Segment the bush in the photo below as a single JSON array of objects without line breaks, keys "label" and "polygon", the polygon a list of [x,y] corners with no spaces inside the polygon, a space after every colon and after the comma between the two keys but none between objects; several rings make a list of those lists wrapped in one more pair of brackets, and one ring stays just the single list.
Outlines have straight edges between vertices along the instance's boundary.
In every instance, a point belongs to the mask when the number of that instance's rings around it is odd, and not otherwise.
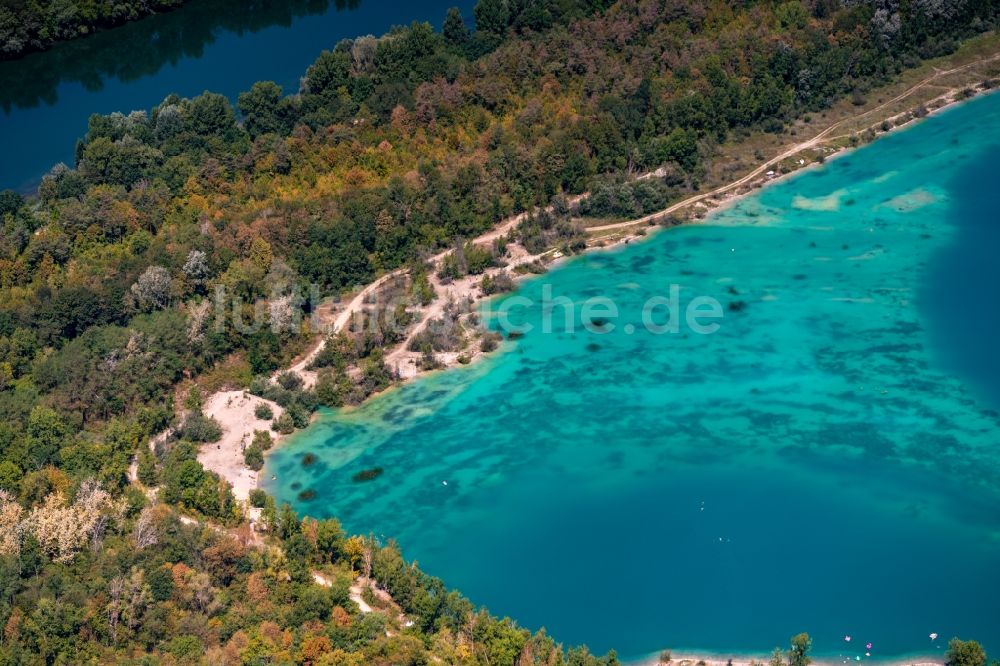
[{"label": "bush", "polygon": [[255,418],[263,420],[270,420],[274,417],[273,411],[270,405],[262,402],[256,405],[254,410]]},{"label": "bush", "polygon": [[197,637],[189,635],[173,637],[167,646],[168,652],[177,659],[183,661],[194,660],[204,652],[204,646]]},{"label": "bush", "polygon": [[283,388],[288,391],[292,391],[300,389],[302,387],[303,381],[301,377],[296,373],[290,371],[286,371],[277,377],[277,383]]},{"label": "bush", "polygon": [[252,444],[244,450],[244,460],[248,468],[258,472],[263,466],[264,461],[263,457],[263,453],[260,447],[255,444]]},{"label": "bush", "polygon": [[319,404],[329,407],[338,407],[343,405],[345,395],[350,391],[350,382],[342,371],[336,372],[328,368],[322,368],[317,374],[317,379],[315,387],[315,393]]},{"label": "bush", "polygon": [[500,271],[495,276],[487,275],[483,277],[480,286],[483,292],[486,296],[512,291],[515,286],[513,278],[505,271]]},{"label": "bush", "polygon": [[502,337],[499,333],[491,331],[485,333],[480,344],[480,351],[484,353],[488,353],[496,350]]},{"label": "bush", "polygon": [[268,495],[264,490],[257,488],[252,488],[249,493],[249,502],[251,507],[258,508],[262,508],[266,507]]},{"label": "bush", "polygon": [[285,415],[289,416],[295,428],[304,428],[308,426],[310,421],[310,411],[300,404],[298,403],[293,403],[288,408]]},{"label": "bush", "polygon": [[222,429],[219,423],[215,419],[207,417],[200,413],[196,412],[189,415],[179,430],[178,434],[181,439],[185,439],[199,443],[208,443],[218,441],[222,436]]},{"label": "bush", "polygon": [[253,439],[251,445],[260,447],[259,448],[263,451],[269,450],[273,444],[273,439],[270,433],[266,431],[255,430]]},{"label": "bush", "polygon": [[272,424],[272,430],[285,435],[292,433],[295,429],[295,424],[290,415],[286,412],[275,419]]}]

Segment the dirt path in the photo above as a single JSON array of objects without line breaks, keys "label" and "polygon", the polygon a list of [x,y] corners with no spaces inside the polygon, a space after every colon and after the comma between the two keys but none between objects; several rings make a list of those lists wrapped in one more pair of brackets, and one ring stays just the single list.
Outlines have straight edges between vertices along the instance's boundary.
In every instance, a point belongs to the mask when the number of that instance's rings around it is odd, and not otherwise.
[{"label": "dirt path", "polygon": [[[895,97],[873,108],[853,116],[837,121],[810,139],[795,145],[761,165],[739,179],[704,193],[687,198],[664,209],[633,220],[611,224],[589,227],[587,232],[600,232],[614,230],[647,223],[701,201],[721,195],[750,182],[764,174],[772,167],[784,160],[829,140],[849,136],[854,133],[830,138],[831,133],[848,122],[856,121],[886,108],[910,96],[920,89],[927,86],[941,77],[953,74],[1000,59],[1000,53],[965,65],[947,70],[939,70]],[[935,99],[939,100],[953,96],[957,91],[951,90]]]},{"label": "dirt path", "polygon": [[[352,584],[349,589],[349,597],[358,606],[360,613],[365,614],[371,613],[375,610],[362,598],[364,587],[362,584],[362,580],[359,576]],[[326,586],[330,586],[328,582]]]}]

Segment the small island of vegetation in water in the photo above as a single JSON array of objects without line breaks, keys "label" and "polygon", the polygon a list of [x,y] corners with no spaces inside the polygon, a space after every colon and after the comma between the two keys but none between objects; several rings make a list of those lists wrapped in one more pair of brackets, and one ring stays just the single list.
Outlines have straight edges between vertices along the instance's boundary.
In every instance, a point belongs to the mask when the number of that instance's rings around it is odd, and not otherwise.
[{"label": "small island of vegetation in water", "polygon": [[384,470],[380,467],[374,467],[376,468],[366,469],[357,473],[352,477],[355,482],[361,482],[373,480],[382,475]]}]

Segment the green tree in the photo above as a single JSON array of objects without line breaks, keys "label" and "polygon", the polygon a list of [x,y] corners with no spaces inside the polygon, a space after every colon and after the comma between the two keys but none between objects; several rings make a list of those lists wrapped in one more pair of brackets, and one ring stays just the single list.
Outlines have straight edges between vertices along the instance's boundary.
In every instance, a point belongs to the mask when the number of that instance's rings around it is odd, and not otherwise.
[{"label": "green tree", "polygon": [[68,434],[68,429],[58,414],[51,408],[36,405],[31,411],[28,422],[28,429],[29,441],[28,452],[32,466],[37,469],[53,461]]},{"label": "green tree", "polygon": [[791,644],[788,653],[788,662],[789,666],[808,666],[813,662],[809,654],[812,645],[812,641],[810,637],[806,632],[795,635],[791,640]]},{"label": "green tree", "polygon": [[157,484],[158,478],[155,457],[148,447],[143,447],[138,454],[137,467],[137,475],[140,482],[149,487],[153,487]]},{"label": "green tree", "polygon": [[228,98],[223,95],[207,91],[196,97],[188,100],[185,121],[186,128],[192,133],[201,137],[215,136],[224,137],[230,133],[235,127],[235,115]]},{"label": "green tree", "polygon": [[350,389],[350,383],[344,371],[339,368],[323,368],[318,371],[315,389],[316,398],[320,404],[329,407],[338,407],[344,404],[345,397]]},{"label": "green tree", "polygon": [[257,471],[263,467],[264,462],[263,453],[260,447],[256,444],[252,444],[244,450],[244,460],[248,468]]},{"label": "green tree", "polygon": [[479,0],[474,8],[475,21],[477,30],[501,36],[506,30],[510,21],[510,8],[507,0]]},{"label": "green tree", "polygon": [[250,90],[239,95],[237,103],[237,107],[241,113],[246,131],[253,137],[269,133],[284,133],[287,129],[287,125],[281,115],[282,87],[271,81],[261,81],[253,84]]},{"label": "green tree", "polygon": [[350,80],[350,71],[351,67],[350,56],[344,51],[336,50],[334,51],[323,51],[313,64],[307,69],[303,87],[307,93],[318,95],[332,94],[339,88],[348,84]]},{"label": "green tree", "polygon": [[339,521],[334,518],[319,521],[317,525],[316,534],[316,545],[318,550],[330,561],[336,561],[341,557],[345,536],[344,531]]},{"label": "green tree", "polygon": [[452,7],[447,10],[446,16],[442,28],[442,34],[447,44],[454,46],[463,46],[468,40],[469,36],[469,32],[460,10],[456,7]]},{"label": "green tree", "polygon": [[9,460],[4,460],[0,462],[0,489],[6,490],[12,492],[17,492],[23,474],[21,469],[14,463]]},{"label": "green tree", "polygon": [[24,200],[22,196],[9,188],[0,192],[0,221],[2,221],[4,214],[15,214],[24,204]]},{"label": "green tree", "polygon": [[985,666],[987,662],[987,656],[981,644],[974,640],[964,641],[956,637],[950,640],[948,649],[946,653],[946,666]]}]

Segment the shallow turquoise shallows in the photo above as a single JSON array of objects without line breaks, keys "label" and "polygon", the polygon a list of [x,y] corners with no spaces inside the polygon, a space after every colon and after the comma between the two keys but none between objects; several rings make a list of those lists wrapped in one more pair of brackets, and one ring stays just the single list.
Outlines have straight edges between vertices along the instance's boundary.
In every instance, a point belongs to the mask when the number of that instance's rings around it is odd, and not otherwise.
[{"label": "shallow turquoise shallows", "polygon": [[[966,104],[748,198],[700,224],[657,234],[646,242],[581,257],[524,286],[518,294],[535,304],[510,308],[512,320],[536,327],[484,363],[418,380],[354,410],[330,413],[271,455],[263,478],[277,477],[267,488],[305,514],[340,517],[350,531],[398,539],[406,555],[478,603],[534,629],[545,626],[558,640],[635,657],[663,648],[745,652],[769,650],[800,630],[811,633],[818,654],[862,658],[868,641],[872,660],[908,654],[940,655],[951,635],[978,639],[1000,652],[1000,384],[997,341],[1000,276],[1000,95]],[[700,295],[718,299],[725,313],[715,334],[697,334],[681,320],[679,333],[652,334],[642,323],[643,303],[669,293],[678,284],[681,308]],[[608,297],[620,310],[595,333],[582,328],[579,306],[570,332],[562,319],[563,305],[540,302],[546,288],[580,306],[591,297]],[[371,482],[353,482],[356,472],[379,466],[385,473]],[[556,322],[548,334],[540,325],[547,311]],[[319,456],[315,465],[302,465],[306,452]],[[317,495],[307,502],[297,496],[309,488]],[[651,319],[665,321],[662,305]]]}]

